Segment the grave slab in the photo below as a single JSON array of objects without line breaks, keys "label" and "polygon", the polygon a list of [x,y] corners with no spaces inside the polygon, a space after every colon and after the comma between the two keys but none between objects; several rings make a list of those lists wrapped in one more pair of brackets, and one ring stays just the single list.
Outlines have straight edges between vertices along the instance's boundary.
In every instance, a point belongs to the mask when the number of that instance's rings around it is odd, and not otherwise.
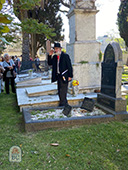
[{"label": "grave slab", "polygon": [[[22,110],[22,108],[27,107],[33,107],[46,106],[44,107],[49,106],[49,107],[52,106],[58,106],[59,104],[59,99],[58,95],[49,95],[34,97],[29,97],[26,92],[26,89],[24,88],[18,88],[17,90],[16,88],[17,97],[18,107],[19,105],[21,112]],[[67,96],[68,103],[73,106],[78,105],[83,101],[84,97],[92,98],[95,99],[97,98],[97,94],[95,93],[89,93],[85,94],[78,94],[77,96],[73,96],[69,94]]]},{"label": "grave slab", "polygon": [[[41,80],[41,83],[37,83],[36,81],[36,83],[26,84],[21,84],[19,83],[15,86],[18,88],[25,88],[30,87],[39,86],[51,84],[51,80]],[[56,84],[55,82],[54,84]]]},{"label": "grave slab", "polygon": [[44,95],[46,95],[51,94],[49,95],[54,94],[58,93],[57,92],[57,85],[55,84],[52,84],[48,85],[38,86],[26,88],[26,92],[29,97],[36,97]]}]

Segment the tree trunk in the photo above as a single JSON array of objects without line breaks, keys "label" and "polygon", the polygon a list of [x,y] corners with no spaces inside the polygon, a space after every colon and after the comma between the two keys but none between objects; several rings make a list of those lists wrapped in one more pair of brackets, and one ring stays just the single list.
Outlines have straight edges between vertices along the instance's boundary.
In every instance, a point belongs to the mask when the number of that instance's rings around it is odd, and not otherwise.
[{"label": "tree trunk", "polygon": [[32,56],[31,56],[34,60],[36,55],[37,49],[36,38],[36,34],[31,34],[31,44],[32,52]]},{"label": "tree trunk", "polygon": [[[29,34],[24,32],[22,32],[22,39],[23,37],[22,44],[22,63],[21,70],[29,69],[32,68],[32,64],[29,58]],[[28,18],[27,10],[21,10],[21,21],[23,21]]]}]

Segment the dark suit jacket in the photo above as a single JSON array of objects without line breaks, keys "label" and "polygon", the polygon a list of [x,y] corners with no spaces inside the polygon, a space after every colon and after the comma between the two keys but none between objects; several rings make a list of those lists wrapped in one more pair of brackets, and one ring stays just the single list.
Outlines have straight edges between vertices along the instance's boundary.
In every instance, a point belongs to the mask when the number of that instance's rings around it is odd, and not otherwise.
[{"label": "dark suit jacket", "polygon": [[[71,62],[70,58],[68,54],[62,52],[60,56],[59,67],[60,74],[62,74],[65,70],[69,70],[64,74],[64,76],[66,79],[66,81],[68,81],[68,77],[71,77],[72,79],[73,75],[73,71]],[[50,55],[48,55],[48,65],[52,65],[52,82],[53,82],[57,81],[57,55],[54,55],[52,59]]]}]

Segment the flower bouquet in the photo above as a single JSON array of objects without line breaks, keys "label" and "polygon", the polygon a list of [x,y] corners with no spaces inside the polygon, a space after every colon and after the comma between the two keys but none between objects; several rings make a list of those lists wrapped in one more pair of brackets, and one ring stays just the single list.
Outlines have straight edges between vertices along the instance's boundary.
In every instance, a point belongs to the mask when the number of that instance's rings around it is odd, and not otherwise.
[{"label": "flower bouquet", "polygon": [[33,70],[31,69],[28,71],[29,77],[32,77]]},{"label": "flower bouquet", "polygon": [[78,94],[79,90],[79,81],[77,80],[73,80],[72,83],[72,87],[73,95],[77,96],[76,95]]}]

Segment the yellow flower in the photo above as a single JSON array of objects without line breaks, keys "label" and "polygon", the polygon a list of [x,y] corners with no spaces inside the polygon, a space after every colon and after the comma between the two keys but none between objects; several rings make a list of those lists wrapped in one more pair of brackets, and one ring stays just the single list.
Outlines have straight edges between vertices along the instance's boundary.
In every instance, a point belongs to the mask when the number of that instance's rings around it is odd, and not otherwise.
[{"label": "yellow flower", "polygon": [[79,85],[79,81],[77,80],[73,80],[72,83],[73,86],[78,86]]},{"label": "yellow flower", "polygon": [[66,53],[66,49],[62,48],[62,50],[61,51],[65,53]]}]

